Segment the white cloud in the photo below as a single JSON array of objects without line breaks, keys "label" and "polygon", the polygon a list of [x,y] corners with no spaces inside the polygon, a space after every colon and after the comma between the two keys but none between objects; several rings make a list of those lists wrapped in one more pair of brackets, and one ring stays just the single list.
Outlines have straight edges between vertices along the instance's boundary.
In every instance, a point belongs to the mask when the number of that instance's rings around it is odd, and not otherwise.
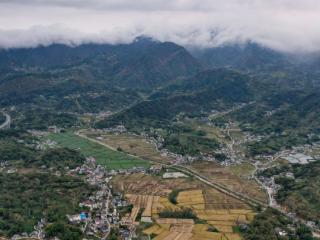
[{"label": "white cloud", "polygon": [[226,1],[216,0],[93,0],[1,0],[0,5],[0,46],[7,47],[35,46],[39,44],[49,44],[55,42],[71,44],[79,44],[85,42],[104,42],[108,43],[127,42],[131,41],[135,36],[143,34],[152,36],[160,40],[173,41],[183,45],[214,46],[231,42],[242,42],[248,40],[252,40],[269,47],[285,51],[320,51],[320,1],[316,0],[230,0]]}]

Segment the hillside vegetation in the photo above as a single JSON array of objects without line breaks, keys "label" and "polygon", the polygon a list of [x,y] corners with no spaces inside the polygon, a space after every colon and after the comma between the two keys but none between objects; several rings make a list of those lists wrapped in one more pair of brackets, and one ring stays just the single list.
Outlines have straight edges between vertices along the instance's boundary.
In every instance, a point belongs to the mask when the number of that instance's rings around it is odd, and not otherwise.
[{"label": "hillside vegetation", "polygon": [[[315,162],[307,165],[288,165],[281,167],[276,168],[272,168],[263,172],[262,171],[262,175],[270,177],[276,175],[276,183],[280,184],[281,188],[277,194],[277,201],[290,209],[290,211],[295,212],[299,216],[305,219],[319,223],[320,211],[320,204],[318,200],[320,196],[319,193],[320,175],[319,177],[320,165],[320,161]],[[295,178],[285,177],[285,173],[292,172]]]}]

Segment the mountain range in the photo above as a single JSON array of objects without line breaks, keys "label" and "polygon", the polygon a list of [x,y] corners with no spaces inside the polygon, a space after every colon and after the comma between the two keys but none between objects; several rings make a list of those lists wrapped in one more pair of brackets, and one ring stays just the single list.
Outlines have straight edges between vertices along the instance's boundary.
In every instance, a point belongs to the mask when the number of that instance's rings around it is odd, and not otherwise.
[{"label": "mountain range", "polygon": [[[140,37],[131,43],[114,45],[106,44],[88,44],[77,46],[58,45],[42,46],[36,48],[0,50],[0,103],[2,107],[14,105],[24,111],[33,108],[66,112],[97,112],[109,110],[115,112],[111,118],[98,122],[96,126],[105,127],[121,123],[131,127],[139,125],[154,126],[155,123],[171,121],[181,114],[200,114],[214,110],[225,110],[235,105],[254,101],[258,111],[246,110],[233,117],[245,123],[244,113],[251,114],[259,122],[259,113],[273,109],[275,104],[281,105],[289,104],[288,109],[299,109],[301,102],[292,99],[300,99],[301,95],[316,102],[319,97],[316,93],[320,85],[320,74],[316,67],[319,59],[313,56],[312,61],[299,61],[297,57],[272,50],[251,42],[241,45],[227,45],[209,49],[188,49],[171,42],[161,42],[145,37]],[[312,118],[313,106],[309,104],[304,110]],[[278,115],[274,115],[274,122],[278,121]],[[312,126],[316,125],[318,121],[313,121]],[[300,113],[299,120],[304,117]],[[289,96],[287,100],[284,96]]]}]

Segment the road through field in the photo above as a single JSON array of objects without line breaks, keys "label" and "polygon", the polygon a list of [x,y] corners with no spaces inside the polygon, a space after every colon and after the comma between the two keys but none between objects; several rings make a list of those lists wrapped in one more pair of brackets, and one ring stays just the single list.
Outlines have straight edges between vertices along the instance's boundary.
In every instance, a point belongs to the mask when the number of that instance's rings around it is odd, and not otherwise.
[{"label": "road through field", "polygon": [[110,150],[117,151],[118,151],[117,149],[107,144],[92,138],[85,136],[87,135],[82,134],[83,131],[87,131],[85,130],[80,130],[73,133],[77,136],[85,139],[98,144],[106,147],[110,149]]},{"label": "road through field", "polygon": [[[160,164],[166,168],[171,168],[176,170],[187,174],[193,177],[215,189],[228,195],[237,199],[250,205],[255,205],[253,206],[261,205],[265,206],[265,204],[257,200],[252,199],[240,193],[232,191],[233,190],[228,189],[223,186],[212,181],[184,166],[178,165],[165,164],[163,163],[155,162],[153,163]],[[95,139],[89,137],[82,133],[83,132],[87,130],[86,129],[75,132],[75,135],[86,139],[92,142],[99,144],[108,148],[114,151],[118,151],[118,150],[111,146],[105,143]],[[138,158],[138,156],[137,156],[129,154],[127,155]],[[154,161],[150,160],[148,160],[152,162]]]},{"label": "road through field", "polygon": [[[95,139],[89,137],[81,133],[84,131],[87,131],[85,130],[81,130],[74,133],[74,134],[79,137],[83,138],[89,141],[96,143],[105,147],[109,149],[114,151],[119,152],[117,149],[105,143]],[[140,157],[138,156],[136,156],[128,153],[124,153],[127,155],[131,157],[138,158]]]}]

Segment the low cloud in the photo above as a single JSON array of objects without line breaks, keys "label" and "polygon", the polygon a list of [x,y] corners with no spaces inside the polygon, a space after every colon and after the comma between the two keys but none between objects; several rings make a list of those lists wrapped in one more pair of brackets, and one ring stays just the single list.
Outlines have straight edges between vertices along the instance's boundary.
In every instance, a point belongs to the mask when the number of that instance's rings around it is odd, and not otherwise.
[{"label": "low cloud", "polygon": [[193,45],[201,47],[212,47],[230,43],[242,43],[250,40],[278,50],[290,52],[314,52],[320,50],[320,0],[231,0],[227,1],[209,0],[135,0],[93,0],[89,1],[83,0],[2,0],[0,4],[0,46],[5,48],[20,47],[33,47],[41,44],[46,45],[53,43],[62,43],[73,45],[90,42],[105,43],[120,43],[129,42],[139,35],[148,35],[162,41],[172,41],[186,46]]}]

